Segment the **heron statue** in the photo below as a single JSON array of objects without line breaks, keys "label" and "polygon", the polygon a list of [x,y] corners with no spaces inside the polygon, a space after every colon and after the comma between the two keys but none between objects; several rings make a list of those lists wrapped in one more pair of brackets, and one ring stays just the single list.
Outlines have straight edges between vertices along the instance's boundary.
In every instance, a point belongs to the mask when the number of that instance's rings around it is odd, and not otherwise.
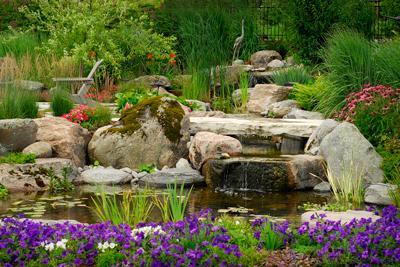
[{"label": "heron statue", "polygon": [[239,57],[240,48],[242,43],[244,39],[244,18],[242,21],[242,30],[241,34],[235,41],[233,49],[234,50],[233,54],[233,58],[232,62]]}]

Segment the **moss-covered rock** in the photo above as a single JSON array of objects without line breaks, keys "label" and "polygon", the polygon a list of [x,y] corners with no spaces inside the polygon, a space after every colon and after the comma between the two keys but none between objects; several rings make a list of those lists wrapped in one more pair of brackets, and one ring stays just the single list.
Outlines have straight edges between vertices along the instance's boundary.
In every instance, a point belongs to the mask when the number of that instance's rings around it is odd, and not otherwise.
[{"label": "moss-covered rock", "polygon": [[125,167],[138,168],[140,164],[155,164],[160,168],[164,166],[173,167],[180,158],[186,157],[188,153],[187,144],[189,140],[189,120],[184,116],[184,112],[180,105],[176,100],[166,97],[157,96],[143,101],[129,110],[124,111],[120,120],[117,125],[100,128],[94,135],[89,145],[89,155],[92,160],[98,160],[103,166],[112,166],[118,168]]}]

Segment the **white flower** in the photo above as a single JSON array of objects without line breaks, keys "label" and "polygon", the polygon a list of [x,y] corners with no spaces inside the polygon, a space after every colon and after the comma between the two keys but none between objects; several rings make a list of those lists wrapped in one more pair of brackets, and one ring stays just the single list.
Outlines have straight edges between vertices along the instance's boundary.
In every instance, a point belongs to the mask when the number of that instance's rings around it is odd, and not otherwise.
[{"label": "white flower", "polygon": [[218,219],[218,223],[222,223],[222,220],[220,219]]},{"label": "white flower", "polygon": [[145,238],[150,235],[157,233],[159,235],[165,234],[165,232],[163,231],[161,226],[157,226],[153,228],[154,227],[148,226],[144,226],[146,227],[143,227],[135,229],[132,230],[131,234],[134,238],[139,233],[143,233]]},{"label": "white flower", "polygon": [[239,225],[241,223],[239,221],[235,221],[236,225]]},{"label": "white flower", "polygon": [[62,240],[57,242],[56,245],[57,249],[58,248],[66,249],[66,243],[69,241],[66,239],[62,239]]},{"label": "white flower", "polygon": [[55,249],[54,243],[50,243],[45,245],[45,249],[46,251],[50,251],[50,252]]},{"label": "white flower", "polygon": [[116,244],[114,243],[110,243],[109,247],[112,249],[116,247]]},{"label": "white flower", "polygon": [[109,248],[112,249],[116,247],[118,245],[112,242],[110,243],[107,241],[103,243],[98,243],[98,249],[103,252],[107,249]]}]

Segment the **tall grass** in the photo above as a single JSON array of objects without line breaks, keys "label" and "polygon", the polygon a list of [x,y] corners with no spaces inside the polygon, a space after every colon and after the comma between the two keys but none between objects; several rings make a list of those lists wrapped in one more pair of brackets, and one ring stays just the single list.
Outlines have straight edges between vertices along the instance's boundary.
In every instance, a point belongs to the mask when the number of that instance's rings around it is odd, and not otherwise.
[{"label": "tall grass", "polygon": [[289,85],[294,83],[307,84],[308,84],[313,82],[313,78],[311,74],[303,67],[299,66],[295,67],[292,67],[284,69],[279,71],[275,71],[272,76],[272,79],[275,84],[283,86]]},{"label": "tall grass", "polygon": [[141,190],[134,194],[131,192],[123,192],[122,199],[118,199],[117,194],[109,195],[103,192],[99,194],[101,195],[96,198],[92,198],[94,205],[94,211],[98,217],[102,221],[109,221],[115,225],[119,224],[124,223],[134,226],[141,222],[147,221],[154,206],[149,197],[149,190],[145,189],[146,190]]},{"label": "tall grass", "polygon": [[193,71],[191,79],[189,85],[185,87],[183,87],[183,96],[187,99],[208,100],[210,99],[210,78],[209,71],[208,69],[202,70],[194,70],[193,68],[192,72]]},{"label": "tall grass", "polygon": [[322,51],[322,56],[327,73],[327,78],[328,82],[326,88],[321,93],[321,100],[317,106],[316,109],[330,116],[341,108],[347,95],[352,92],[358,91],[366,84],[376,85],[380,84],[389,85],[396,87],[400,86],[400,54],[400,40],[390,41],[383,44],[377,44],[368,40],[358,33],[353,31],[345,30],[336,31],[336,32],[328,38],[327,45]]},{"label": "tall grass", "polygon": [[308,84],[302,84],[298,83],[294,85],[289,97],[296,100],[299,105],[302,109],[309,110],[314,110],[321,100],[321,93],[325,90],[330,86],[329,82],[325,76],[319,76],[314,83]]},{"label": "tall grass", "polygon": [[61,116],[65,114],[69,113],[74,106],[74,104],[69,93],[64,89],[62,88],[56,88],[52,91],[51,96],[51,108],[53,111],[54,116]]},{"label": "tall grass", "polygon": [[389,196],[391,199],[394,205],[395,205],[398,207],[400,207],[400,167],[397,167],[396,165],[394,172],[393,170],[393,175],[392,182],[396,187],[389,190]]},{"label": "tall grass", "polygon": [[27,32],[9,32],[7,33],[0,34],[0,58],[7,55],[11,55],[18,59],[22,58],[25,54],[32,54],[36,53],[36,48],[40,47],[43,40],[43,36],[41,36],[35,33]]},{"label": "tall grass", "polygon": [[242,111],[243,111],[247,110],[247,106],[249,95],[249,76],[248,72],[243,72],[242,74],[241,72],[239,83],[240,92],[241,106]]},{"label": "tall grass", "polygon": [[179,189],[176,183],[173,185],[167,185],[167,189],[169,206],[168,206],[170,210],[169,209],[170,218],[172,221],[176,221],[183,220],[185,215],[186,207],[188,203],[191,193],[193,189],[193,186],[187,191],[185,193],[184,184],[182,184]]},{"label": "tall grass", "polygon": [[0,119],[25,118],[36,118],[38,115],[38,107],[36,103],[38,99],[38,95],[25,89],[20,88],[13,86],[7,86],[0,90]]},{"label": "tall grass", "polygon": [[347,162],[342,162],[341,170],[339,175],[335,175],[333,171],[328,166],[327,171],[327,177],[332,189],[334,196],[335,200],[339,203],[345,205],[349,203],[353,205],[354,208],[359,207],[364,200],[364,191],[362,175],[363,171],[357,166],[355,164],[354,160]]}]

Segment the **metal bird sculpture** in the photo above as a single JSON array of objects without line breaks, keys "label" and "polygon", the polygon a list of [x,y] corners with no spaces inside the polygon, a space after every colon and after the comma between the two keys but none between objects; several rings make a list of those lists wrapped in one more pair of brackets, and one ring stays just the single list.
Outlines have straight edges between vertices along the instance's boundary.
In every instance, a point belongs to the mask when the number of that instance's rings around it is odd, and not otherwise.
[{"label": "metal bird sculpture", "polygon": [[233,60],[231,61],[235,61],[235,59],[237,59],[239,55],[241,45],[244,39],[244,18],[242,21],[242,29],[241,36],[238,37],[235,41],[233,49],[234,50],[233,55]]}]

